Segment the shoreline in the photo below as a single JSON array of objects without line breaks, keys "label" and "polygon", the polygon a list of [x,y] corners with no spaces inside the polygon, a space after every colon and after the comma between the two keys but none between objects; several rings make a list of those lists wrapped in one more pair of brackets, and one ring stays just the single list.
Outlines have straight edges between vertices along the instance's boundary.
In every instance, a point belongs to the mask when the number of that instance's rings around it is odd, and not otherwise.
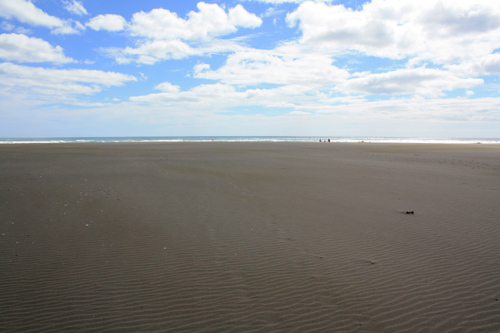
[{"label": "shoreline", "polygon": [[325,141],[319,142],[291,142],[285,141],[281,142],[265,141],[260,142],[244,141],[239,141],[235,142],[231,141],[190,141],[180,142],[176,141],[168,142],[159,141],[149,142],[138,141],[130,142],[125,141],[121,142],[61,142],[53,143],[49,142],[39,143],[4,143],[0,144],[0,153],[3,147],[53,147],[90,146],[94,145],[99,146],[111,146],[142,145],[150,145],[155,146],[160,145],[164,145],[168,146],[173,145],[257,145],[319,145],[326,146],[330,145],[347,146],[366,145],[395,146],[422,147],[420,148],[433,147],[488,147],[500,149],[500,143],[480,143],[476,142],[466,143],[440,143],[432,142],[428,143],[414,142],[370,142],[366,141],[352,142],[329,142]]},{"label": "shoreline", "polygon": [[283,142],[295,143],[306,142],[326,142],[330,139],[332,143],[397,143],[446,144],[500,144],[500,138],[440,138],[382,137],[348,137],[298,136],[168,136],[164,137],[158,136],[153,137],[82,137],[28,138],[0,138],[0,145],[7,144],[28,144],[32,143],[37,144],[49,143],[53,144],[60,143],[129,143],[137,142],[148,143],[173,143],[194,142],[198,143],[209,142],[227,142],[242,143],[249,142],[253,143],[276,142],[274,143]]}]

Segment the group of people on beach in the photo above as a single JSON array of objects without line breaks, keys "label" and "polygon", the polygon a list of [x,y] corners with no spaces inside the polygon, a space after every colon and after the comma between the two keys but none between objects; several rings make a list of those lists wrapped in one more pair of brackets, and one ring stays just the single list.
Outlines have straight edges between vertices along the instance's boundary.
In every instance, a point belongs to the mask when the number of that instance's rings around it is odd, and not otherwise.
[{"label": "group of people on beach", "polygon": [[323,141],[320,139],[319,138],[319,142],[330,142],[330,139],[327,139],[326,141],[326,139]]}]

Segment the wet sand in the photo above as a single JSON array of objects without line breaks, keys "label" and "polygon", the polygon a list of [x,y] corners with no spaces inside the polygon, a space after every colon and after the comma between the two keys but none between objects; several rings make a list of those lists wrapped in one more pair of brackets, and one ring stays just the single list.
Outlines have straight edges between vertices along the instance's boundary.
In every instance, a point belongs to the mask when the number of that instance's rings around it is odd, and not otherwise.
[{"label": "wet sand", "polygon": [[439,145],[350,143],[154,143],[2,145],[0,151],[0,328],[5,332],[34,331],[235,331],[270,331],[439,332],[500,331],[500,147],[496,145]]}]

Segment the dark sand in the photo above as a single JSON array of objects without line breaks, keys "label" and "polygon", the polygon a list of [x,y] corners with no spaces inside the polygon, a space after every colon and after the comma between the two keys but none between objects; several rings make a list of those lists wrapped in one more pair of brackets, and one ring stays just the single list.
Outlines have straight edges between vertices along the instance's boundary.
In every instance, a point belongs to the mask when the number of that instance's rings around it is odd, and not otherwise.
[{"label": "dark sand", "polygon": [[147,144],[114,144],[0,145],[0,331],[5,332],[34,331],[231,331],[236,332],[261,331],[304,332],[308,331],[427,332],[500,332],[500,146],[490,145],[444,145],[297,143],[195,143]]}]

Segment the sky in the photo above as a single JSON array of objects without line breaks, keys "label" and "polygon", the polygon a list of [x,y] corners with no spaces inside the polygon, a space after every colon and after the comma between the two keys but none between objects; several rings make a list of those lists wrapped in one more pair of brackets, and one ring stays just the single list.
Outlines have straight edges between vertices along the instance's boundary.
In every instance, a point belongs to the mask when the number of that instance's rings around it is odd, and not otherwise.
[{"label": "sky", "polygon": [[164,0],[0,0],[0,137],[177,136],[271,135],[316,136],[454,137],[500,137],[500,5],[497,0],[338,0],[324,1],[280,0],[208,0],[204,2]]}]

